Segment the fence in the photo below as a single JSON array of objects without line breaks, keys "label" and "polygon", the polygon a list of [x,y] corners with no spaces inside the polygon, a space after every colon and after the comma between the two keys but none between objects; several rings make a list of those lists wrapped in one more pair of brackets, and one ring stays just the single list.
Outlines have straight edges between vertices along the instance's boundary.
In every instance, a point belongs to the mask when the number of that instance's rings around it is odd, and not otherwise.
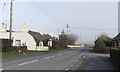
[{"label": "fence", "polygon": [[22,53],[23,52],[27,52],[27,46],[13,46],[11,49],[12,52],[17,52]]}]

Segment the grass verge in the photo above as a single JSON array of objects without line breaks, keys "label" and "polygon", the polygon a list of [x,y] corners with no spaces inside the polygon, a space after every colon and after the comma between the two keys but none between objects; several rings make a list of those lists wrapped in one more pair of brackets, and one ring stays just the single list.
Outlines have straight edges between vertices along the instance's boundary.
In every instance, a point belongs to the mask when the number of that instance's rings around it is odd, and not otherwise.
[{"label": "grass verge", "polygon": [[3,58],[10,58],[15,57],[28,56],[35,55],[41,52],[34,52],[30,51],[30,52],[23,53],[19,53],[9,52],[0,52],[0,57]]},{"label": "grass verge", "polygon": [[[14,52],[16,53],[12,52],[0,52],[0,58],[6,59],[7,58],[12,58],[21,57],[28,56],[37,55],[42,53],[44,52],[39,51],[35,52],[37,51],[29,51],[24,53],[20,53]],[[55,50],[51,50],[47,52],[55,52],[65,50],[67,49],[57,49]]]}]

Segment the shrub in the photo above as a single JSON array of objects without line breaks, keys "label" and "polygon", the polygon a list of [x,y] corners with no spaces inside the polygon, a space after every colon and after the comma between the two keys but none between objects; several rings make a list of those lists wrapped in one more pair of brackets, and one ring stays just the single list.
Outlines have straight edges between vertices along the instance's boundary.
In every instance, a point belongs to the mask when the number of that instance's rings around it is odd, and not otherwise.
[{"label": "shrub", "polygon": [[105,48],[106,46],[103,40],[98,39],[96,42],[96,43],[94,48],[95,52],[105,52],[107,50]]}]

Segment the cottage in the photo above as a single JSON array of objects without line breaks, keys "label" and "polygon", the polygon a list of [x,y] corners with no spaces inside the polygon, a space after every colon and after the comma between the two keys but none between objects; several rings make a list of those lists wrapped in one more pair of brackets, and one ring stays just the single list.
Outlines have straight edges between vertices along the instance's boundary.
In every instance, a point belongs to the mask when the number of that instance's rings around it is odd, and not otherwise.
[{"label": "cottage", "polygon": [[113,38],[112,42],[112,46],[115,47],[120,47],[120,33],[115,37]]},{"label": "cottage", "polygon": [[[24,25],[22,26],[20,31],[13,31],[12,34],[12,39],[13,41],[12,46],[27,46],[27,50],[38,51],[48,51],[49,49],[49,47],[48,46],[44,46],[44,45],[43,41],[47,38],[44,36],[46,34],[43,35],[38,32],[33,31],[29,29],[26,25]],[[9,31],[5,29],[7,28],[3,25],[0,27],[0,38],[3,39],[9,39]],[[51,37],[49,34],[50,38],[47,39],[52,39],[52,35]]]}]

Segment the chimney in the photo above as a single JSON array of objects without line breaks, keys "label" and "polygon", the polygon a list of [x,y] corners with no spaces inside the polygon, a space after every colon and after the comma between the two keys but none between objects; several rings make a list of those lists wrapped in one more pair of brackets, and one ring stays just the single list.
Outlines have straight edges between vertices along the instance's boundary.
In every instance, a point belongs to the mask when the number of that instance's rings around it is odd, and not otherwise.
[{"label": "chimney", "polygon": [[21,30],[20,31],[24,32],[28,32],[29,30],[28,26],[24,23],[25,24],[21,26]]},{"label": "chimney", "polygon": [[6,30],[6,26],[8,26],[4,23],[3,22],[1,27],[0,25],[0,31],[5,32]]}]

